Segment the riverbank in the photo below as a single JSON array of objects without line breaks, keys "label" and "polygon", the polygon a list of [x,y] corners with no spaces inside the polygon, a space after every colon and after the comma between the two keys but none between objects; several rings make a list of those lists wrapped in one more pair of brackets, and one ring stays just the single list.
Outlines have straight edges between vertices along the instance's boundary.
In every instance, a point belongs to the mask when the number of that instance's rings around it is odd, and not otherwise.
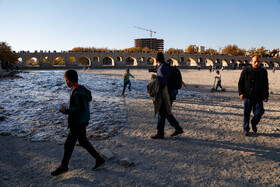
[{"label": "riverbank", "polygon": [[[69,172],[57,177],[51,177],[50,172],[58,166],[63,154],[63,146],[53,142],[31,142],[25,139],[11,136],[0,136],[0,186],[242,186],[259,185],[280,186],[280,151],[279,147],[280,137],[280,82],[280,72],[273,73],[269,70],[270,93],[270,101],[264,104],[266,111],[259,125],[259,132],[246,137],[242,136],[243,103],[238,99],[237,84],[241,71],[222,71],[222,84],[228,92],[209,92],[213,85],[215,74],[205,70],[200,71],[194,70],[182,70],[183,80],[187,85],[185,95],[179,95],[173,107],[173,113],[184,129],[185,133],[175,138],[168,136],[174,131],[167,122],[166,127],[166,135],[164,140],[151,140],[150,136],[156,132],[156,120],[153,116],[152,100],[148,97],[132,98],[129,91],[123,99],[125,108],[127,113],[126,124],[117,135],[106,139],[91,141],[98,151],[107,147],[115,157],[107,161],[105,169],[94,172],[90,171],[95,162],[79,145],[75,149],[71,159]],[[86,73],[109,75],[122,79],[123,70],[91,70]],[[145,70],[131,70],[131,74],[135,76],[137,80],[148,81],[152,75]],[[135,164],[128,166],[121,165],[119,160],[128,156]],[[138,89],[133,87],[132,79],[132,89]]]}]

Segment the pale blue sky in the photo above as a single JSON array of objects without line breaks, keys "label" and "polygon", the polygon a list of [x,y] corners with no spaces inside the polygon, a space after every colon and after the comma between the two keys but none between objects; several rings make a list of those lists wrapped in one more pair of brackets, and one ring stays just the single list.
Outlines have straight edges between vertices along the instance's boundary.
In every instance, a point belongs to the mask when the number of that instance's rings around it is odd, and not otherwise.
[{"label": "pale blue sky", "polygon": [[1,17],[0,28],[0,41],[7,41],[14,51],[27,50],[33,51],[36,50],[70,50],[75,47],[106,47],[112,49],[121,49],[134,47],[134,39],[139,38],[146,38],[150,37],[150,33],[146,31],[134,28],[134,26],[155,30],[157,33],[152,36],[160,39],[164,39],[165,45],[165,49],[171,48],[177,48],[182,49],[191,44],[200,45],[215,48],[223,47],[229,44],[236,44],[241,48],[248,49],[263,46],[268,49],[280,48],[280,0],[139,0],[45,0],[0,0]]}]

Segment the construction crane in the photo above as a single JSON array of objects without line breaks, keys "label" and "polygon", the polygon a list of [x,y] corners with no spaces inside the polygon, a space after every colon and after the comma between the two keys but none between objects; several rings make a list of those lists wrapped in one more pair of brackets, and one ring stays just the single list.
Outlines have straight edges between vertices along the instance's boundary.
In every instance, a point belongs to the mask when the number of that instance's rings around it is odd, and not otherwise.
[{"label": "construction crane", "polygon": [[156,33],[156,31],[154,31],[143,28],[135,26],[133,27],[147,31],[151,32],[150,33],[150,38],[152,38],[152,33]]}]

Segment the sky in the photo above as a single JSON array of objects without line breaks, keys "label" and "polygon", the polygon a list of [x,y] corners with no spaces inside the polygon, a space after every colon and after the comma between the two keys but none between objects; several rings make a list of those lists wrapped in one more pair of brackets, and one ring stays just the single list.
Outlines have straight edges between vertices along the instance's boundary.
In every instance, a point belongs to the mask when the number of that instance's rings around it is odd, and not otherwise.
[{"label": "sky", "polygon": [[252,48],[263,46],[268,49],[280,48],[280,0],[0,0],[1,17],[0,28],[0,42],[6,42],[11,46],[14,51],[54,50],[58,51],[65,50],[70,50],[76,47],[90,47],[116,49],[122,49],[134,47],[134,39],[139,38],[150,38],[150,32],[133,27],[135,26],[155,31],[157,32],[152,37],[164,40],[164,46],[165,50],[170,48],[183,49],[189,45],[200,45],[210,48],[218,49],[230,45],[236,45],[240,48],[248,50]]}]

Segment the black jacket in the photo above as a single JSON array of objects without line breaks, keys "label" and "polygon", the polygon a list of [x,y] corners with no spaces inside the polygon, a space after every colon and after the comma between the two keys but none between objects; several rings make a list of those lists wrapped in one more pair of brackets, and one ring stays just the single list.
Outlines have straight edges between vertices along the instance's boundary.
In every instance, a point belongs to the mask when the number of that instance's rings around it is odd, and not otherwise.
[{"label": "black jacket", "polygon": [[[247,67],[242,71],[238,84],[239,95],[244,94],[244,97],[249,99],[251,96],[253,88],[254,74],[252,67],[253,66],[248,66],[250,67]],[[268,93],[269,88],[268,83],[268,75],[266,70],[262,68],[259,69],[260,73],[260,95],[262,100],[263,98],[263,100],[269,97],[269,91]]]},{"label": "black jacket", "polygon": [[79,86],[73,90],[70,99],[70,105],[69,109],[66,109],[66,114],[68,114],[68,128],[74,128],[82,124],[86,124],[89,120],[90,118],[90,114],[89,103],[92,99],[91,93],[88,89],[83,86]]}]

